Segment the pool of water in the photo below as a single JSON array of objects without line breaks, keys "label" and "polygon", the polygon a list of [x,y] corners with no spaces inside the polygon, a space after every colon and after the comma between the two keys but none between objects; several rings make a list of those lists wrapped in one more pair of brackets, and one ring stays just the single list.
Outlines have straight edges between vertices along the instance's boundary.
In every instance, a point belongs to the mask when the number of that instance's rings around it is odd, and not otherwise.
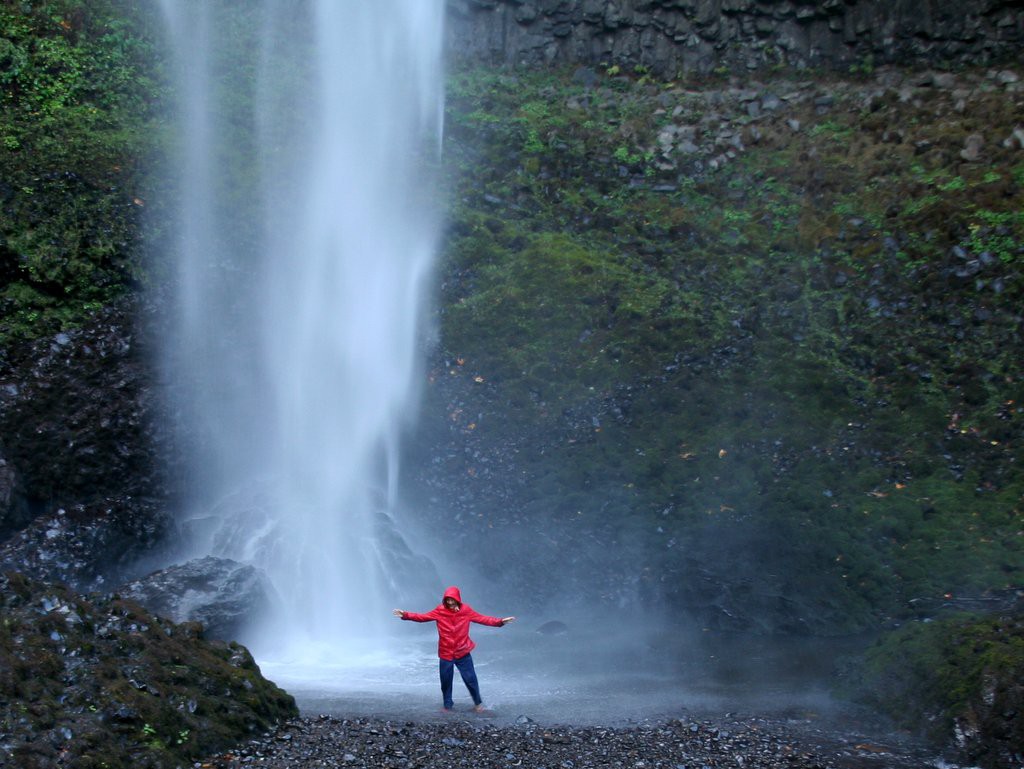
[{"label": "pool of water", "polygon": [[[683,633],[631,638],[627,628],[590,628],[551,635],[540,634],[518,623],[501,629],[474,628],[473,636],[479,645],[473,654],[488,717],[504,723],[528,719],[543,723],[623,725],[649,719],[676,717],[683,713],[720,714],[742,711],[780,717],[825,718],[839,708],[829,695],[829,672],[845,650],[842,642],[814,640],[780,641]],[[429,632],[412,632],[382,640],[378,649],[314,659],[259,659],[264,674],[294,695],[303,713],[394,718],[410,720],[441,717],[435,636],[431,626]],[[472,704],[456,672],[455,685],[455,712],[469,712]]]}]

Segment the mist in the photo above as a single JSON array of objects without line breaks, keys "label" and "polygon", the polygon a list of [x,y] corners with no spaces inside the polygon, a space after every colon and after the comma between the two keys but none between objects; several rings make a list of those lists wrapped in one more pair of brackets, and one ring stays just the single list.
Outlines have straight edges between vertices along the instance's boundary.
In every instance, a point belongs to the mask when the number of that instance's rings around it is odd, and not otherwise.
[{"label": "mist", "polygon": [[181,122],[176,311],[167,334],[165,361],[191,466],[180,523],[184,535],[179,558],[213,555],[257,566],[265,575],[272,598],[270,615],[257,619],[245,640],[258,652],[298,661],[358,654],[377,645],[393,590],[392,558],[401,558],[378,528],[393,516],[398,475],[398,441],[416,412],[426,288],[436,249],[438,207],[430,196],[441,127],[441,37],[444,3],[413,0],[399,4],[262,2],[243,10],[226,3],[162,2],[177,64]]},{"label": "mist", "polygon": [[[693,710],[818,711],[831,707],[823,682],[841,643],[789,639],[743,635],[751,627],[729,626],[730,611],[746,612],[779,586],[758,587],[766,561],[788,557],[777,533],[724,521],[694,527],[677,537],[673,508],[641,511],[631,484],[618,483],[612,460],[585,482],[575,504],[545,510],[543,478],[518,479],[514,465],[481,476],[446,464],[453,455],[477,466],[490,455],[472,443],[496,427],[485,415],[453,417],[443,381],[481,382],[438,346],[436,257],[445,221],[441,183],[443,1],[391,4],[262,1],[228,22],[239,9],[164,0],[162,4],[177,61],[181,119],[176,310],[163,356],[190,465],[174,560],[213,555],[255,566],[265,578],[271,607],[242,634],[268,676],[295,694],[305,710],[394,714],[434,712],[437,700],[435,630],[391,618],[392,607],[427,612],[448,585],[460,585],[467,602],[485,614],[519,617],[509,628],[473,628],[485,701],[503,717],[611,724]],[[746,605],[720,594],[722,578],[739,574],[755,586]],[[609,416],[582,418],[589,441]],[[467,423],[444,444],[436,435],[460,419]],[[475,498],[462,495],[486,477],[492,488]],[[528,433],[522,444],[545,445]]]}]

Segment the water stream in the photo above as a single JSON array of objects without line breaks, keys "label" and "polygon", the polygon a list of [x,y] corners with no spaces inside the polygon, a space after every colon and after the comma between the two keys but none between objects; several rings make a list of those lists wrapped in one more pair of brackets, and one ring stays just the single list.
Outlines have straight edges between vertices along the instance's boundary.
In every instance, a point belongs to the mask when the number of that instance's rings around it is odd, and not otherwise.
[{"label": "water stream", "polygon": [[166,358],[184,441],[192,458],[183,520],[189,556],[218,555],[256,565],[267,574],[277,598],[274,611],[246,641],[260,655],[302,662],[352,656],[377,645],[395,590],[375,522],[393,513],[400,434],[417,408],[421,322],[437,236],[434,172],[441,128],[443,0],[262,0],[245,4],[199,0],[160,0],[177,60],[182,135],[176,166],[181,203],[177,219],[177,293]]}]

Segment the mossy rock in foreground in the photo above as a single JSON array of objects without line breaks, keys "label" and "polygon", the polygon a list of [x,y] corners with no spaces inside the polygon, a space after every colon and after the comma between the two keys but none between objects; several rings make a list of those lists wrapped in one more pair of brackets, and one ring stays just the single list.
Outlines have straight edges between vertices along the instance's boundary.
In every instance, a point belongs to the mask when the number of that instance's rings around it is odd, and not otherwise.
[{"label": "mossy rock in foreground", "polygon": [[905,727],[927,734],[939,745],[956,747],[960,762],[987,767],[1018,767],[1024,760],[1024,616],[1018,609],[1015,613],[992,617],[962,614],[933,621],[908,624],[882,639],[866,653],[860,664],[858,688],[860,697],[891,715]]},{"label": "mossy rock in foreground", "polygon": [[64,587],[31,581],[15,572],[0,576],[0,764],[35,769],[71,765],[84,768],[161,767],[190,766],[195,758],[216,752],[270,728],[278,721],[298,715],[294,698],[263,677],[248,651],[238,644],[204,641],[199,623],[177,625],[154,616],[136,604],[116,597],[84,598]]}]

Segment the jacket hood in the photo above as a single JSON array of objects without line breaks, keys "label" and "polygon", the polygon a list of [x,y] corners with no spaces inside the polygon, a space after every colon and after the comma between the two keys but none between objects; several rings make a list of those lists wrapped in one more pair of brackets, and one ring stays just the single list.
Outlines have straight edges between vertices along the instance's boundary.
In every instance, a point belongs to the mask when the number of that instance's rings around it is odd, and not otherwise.
[{"label": "jacket hood", "polygon": [[446,589],[443,595],[442,604],[444,598],[454,598],[461,606],[462,602],[460,591],[459,588],[455,586],[451,586]]}]

